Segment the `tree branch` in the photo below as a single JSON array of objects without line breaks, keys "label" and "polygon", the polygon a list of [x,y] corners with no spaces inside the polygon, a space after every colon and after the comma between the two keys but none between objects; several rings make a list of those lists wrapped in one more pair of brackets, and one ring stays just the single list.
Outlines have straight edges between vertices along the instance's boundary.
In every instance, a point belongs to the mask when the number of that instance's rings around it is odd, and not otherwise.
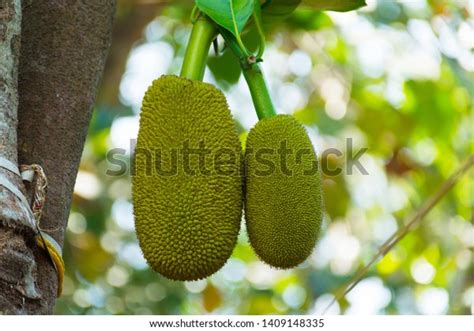
[{"label": "tree branch", "polygon": [[457,183],[462,176],[467,173],[474,164],[474,155],[470,155],[467,159],[442,185],[437,192],[430,197],[421,207],[418,211],[409,217],[404,223],[404,225],[382,244],[378,251],[366,265],[358,270],[350,280],[336,292],[335,297],[324,311],[323,314],[327,312],[332,305],[346,296],[362,279],[376,262],[387,254],[391,249],[417,226],[423,219],[437,204]]}]

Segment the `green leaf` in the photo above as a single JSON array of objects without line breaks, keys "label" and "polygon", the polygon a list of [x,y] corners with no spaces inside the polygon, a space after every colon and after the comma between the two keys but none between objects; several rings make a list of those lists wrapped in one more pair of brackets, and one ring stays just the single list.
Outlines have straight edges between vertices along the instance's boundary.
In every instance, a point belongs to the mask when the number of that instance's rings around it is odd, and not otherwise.
[{"label": "green leaf", "polygon": [[270,28],[271,26],[284,20],[291,16],[291,15],[300,5],[306,9],[320,11],[324,10],[341,11],[350,11],[366,5],[365,0],[268,0],[262,4],[262,18],[263,24],[266,29]]},{"label": "green leaf", "polygon": [[272,0],[268,1],[262,5],[262,17],[263,25],[267,28],[274,24],[284,20],[285,19],[290,16],[293,11],[301,4],[301,0]]},{"label": "green leaf", "polygon": [[361,7],[366,5],[365,0],[303,0],[303,5],[310,7],[314,9],[320,10],[341,11],[341,12],[354,10]]},{"label": "green leaf", "polygon": [[212,20],[232,33],[236,36],[242,31],[253,12],[254,8],[255,0],[196,0],[197,7],[204,13],[209,16]]},{"label": "green leaf", "polygon": [[331,26],[332,22],[328,15],[321,11],[316,11],[306,8],[300,8],[295,11],[286,21],[288,27],[295,30],[301,29],[307,31],[314,31],[322,28]]},{"label": "green leaf", "polygon": [[241,68],[239,62],[235,60],[235,56],[230,49],[227,48],[223,53],[218,56],[210,56],[208,62],[208,66],[212,73],[215,79],[220,82],[224,82],[230,85],[236,84],[240,78],[241,72]]}]

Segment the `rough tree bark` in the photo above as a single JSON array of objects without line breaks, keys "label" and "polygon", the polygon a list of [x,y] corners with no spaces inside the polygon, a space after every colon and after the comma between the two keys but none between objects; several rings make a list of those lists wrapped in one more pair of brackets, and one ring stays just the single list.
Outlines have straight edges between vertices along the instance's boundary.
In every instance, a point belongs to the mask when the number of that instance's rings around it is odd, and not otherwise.
[{"label": "rough tree bark", "polygon": [[[82,0],[23,1],[23,10],[20,10],[20,0],[0,0],[0,154],[16,164],[17,156],[20,164],[40,164],[45,170],[49,183],[46,203],[41,221],[41,227],[62,245],[76,176],[98,85],[105,63],[106,55],[110,45],[115,0],[86,1]],[[53,312],[58,283],[55,270],[44,251],[37,247],[32,237],[32,232],[18,226],[16,221],[28,217],[17,201],[9,192],[0,188],[0,314],[49,314]],[[18,117],[18,144],[16,144],[16,110],[18,102],[17,91],[19,96]],[[25,190],[14,176],[6,174],[21,190]],[[18,64],[18,50],[20,46],[20,18],[21,14],[21,56]],[[18,74],[18,89],[15,81]]]},{"label": "rough tree bark", "polygon": [[[30,217],[24,206],[13,193],[0,185],[0,313],[26,313],[22,306],[15,306],[11,297],[15,296],[25,298],[29,300],[38,300],[40,295],[34,280],[34,273],[36,269],[36,263],[33,252],[30,248],[33,231],[22,225],[22,222]],[[20,44],[21,16],[21,7],[20,0],[10,1],[0,0],[0,156],[17,166],[17,135],[16,131],[18,121],[17,114],[18,104],[17,81],[17,73]],[[25,193],[20,177],[5,169],[0,167],[0,177],[10,182],[21,192]]]}]

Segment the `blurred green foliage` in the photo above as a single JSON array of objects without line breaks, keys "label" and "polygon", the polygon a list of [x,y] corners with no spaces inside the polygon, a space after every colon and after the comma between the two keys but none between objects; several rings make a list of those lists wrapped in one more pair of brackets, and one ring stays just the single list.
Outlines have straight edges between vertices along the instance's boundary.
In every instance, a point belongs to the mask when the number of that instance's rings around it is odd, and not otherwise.
[{"label": "blurred green foliage", "polygon": [[[130,101],[128,94],[139,83],[124,85],[128,75],[134,74],[141,61],[134,61],[132,51],[122,83],[120,105],[112,105],[99,99],[91,125],[78,179],[64,248],[67,271],[63,296],[57,301],[57,314],[191,314],[214,313],[243,314],[304,314],[321,313],[333,295],[377,249],[441,184],[473,150],[473,120],[474,22],[472,1],[447,1],[435,0],[402,2],[373,0],[361,11],[346,13],[318,12],[305,8],[299,9],[281,24],[272,28],[264,64],[279,112],[292,113],[306,126],[316,148],[331,168],[338,166],[345,170],[341,175],[324,177],[326,212],[322,235],[312,257],[298,268],[287,271],[275,270],[259,262],[248,243],[244,226],[232,257],[223,270],[206,280],[189,283],[171,282],[152,272],[142,261],[134,234],[129,173],[113,177],[106,174],[112,166],[107,160],[107,153],[113,148],[131,149],[127,140],[136,134],[138,104]],[[472,314],[474,291],[474,253],[473,184],[471,172],[432,211],[417,228],[388,253],[347,297],[329,309],[331,313],[427,314],[431,313]],[[161,74],[178,72],[189,30],[190,4],[184,1],[158,5],[156,19],[146,26],[141,40],[136,40],[135,49],[149,45],[169,50],[168,61]],[[256,119],[240,77],[240,70],[229,50],[217,55],[211,54],[207,76],[226,92],[244,137]],[[355,169],[353,174],[347,174],[346,158],[321,153],[329,148],[337,148],[348,154],[347,138],[352,138],[355,153],[366,146],[369,150],[360,160],[370,175],[364,176]],[[121,0],[118,13],[126,18],[130,11],[130,2]],[[249,30],[245,35],[246,44],[252,45],[254,34]],[[165,53],[154,53],[155,60],[165,58]],[[129,162],[129,152],[120,157]]]}]

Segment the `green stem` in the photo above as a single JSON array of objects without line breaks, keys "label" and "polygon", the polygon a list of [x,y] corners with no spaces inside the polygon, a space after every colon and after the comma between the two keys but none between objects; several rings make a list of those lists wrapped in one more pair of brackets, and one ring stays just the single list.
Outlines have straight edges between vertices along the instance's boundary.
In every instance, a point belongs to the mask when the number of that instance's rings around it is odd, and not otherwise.
[{"label": "green stem", "polygon": [[200,81],[203,79],[210,47],[217,34],[217,30],[214,23],[202,15],[197,20],[194,24],[193,27],[186,51],[182,67],[180,76],[190,79]]},{"label": "green stem", "polygon": [[236,39],[235,39],[239,46],[240,46],[240,50],[247,56],[249,56],[249,53],[246,48],[241,38],[239,30],[237,24],[237,22],[234,11],[233,6],[231,6],[231,12],[234,29],[234,34]]},{"label": "green stem", "polygon": [[253,101],[256,112],[259,119],[269,118],[276,116],[276,112],[270,95],[267,86],[262,70],[259,65],[256,63],[247,68],[243,69],[243,73],[248,85]]},{"label": "green stem", "polygon": [[257,59],[261,59],[263,55],[264,54],[266,41],[265,34],[263,26],[261,12],[260,1],[256,1],[255,4],[255,9],[253,13],[254,23],[257,29],[258,35],[259,35],[260,43],[259,50],[257,55]]},{"label": "green stem", "polygon": [[256,112],[260,120],[262,119],[276,116],[276,112],[265,80],[263,72],[260,66],[256,61],[256,57],[252,56],[248,57],[240,47],[234,36],[223,28],[219,27],[219,31],[223,37],[227,45],[238,58],[245,78],[251,94]]}]

